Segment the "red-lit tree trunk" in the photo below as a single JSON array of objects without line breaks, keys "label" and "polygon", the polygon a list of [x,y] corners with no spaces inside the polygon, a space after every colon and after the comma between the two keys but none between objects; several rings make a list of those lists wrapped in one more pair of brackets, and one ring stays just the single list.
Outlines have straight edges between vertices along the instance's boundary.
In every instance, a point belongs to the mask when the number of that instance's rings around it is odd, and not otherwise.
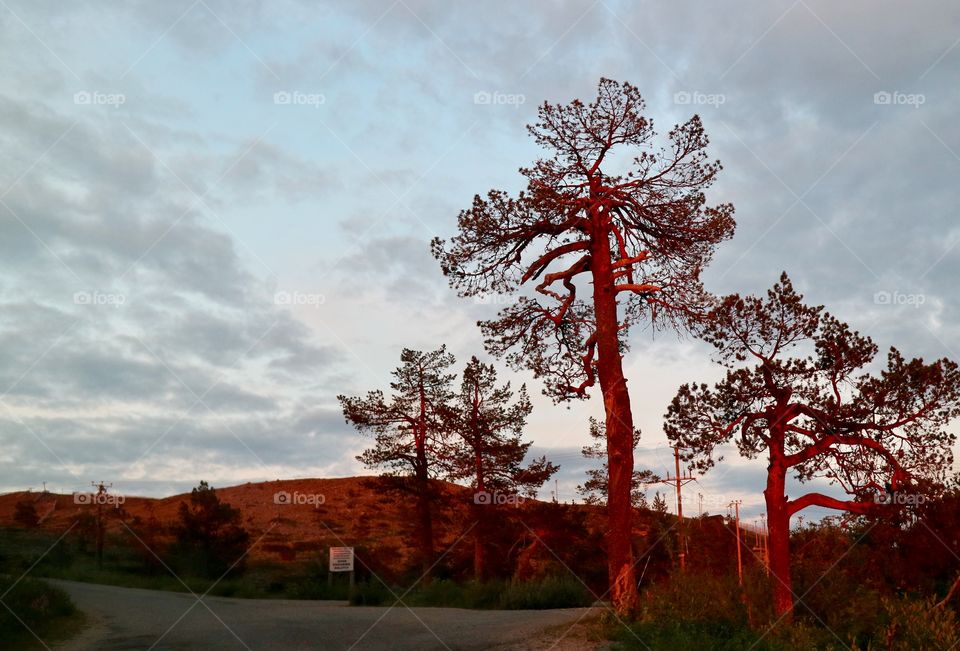
[{"label": "red-lit tree trunk", "polygon": [[768,415],[770,423],[767,436],[768,456],[767,484],[764,493],[767,511],[769,568],[772,579],[773,600],[774,610],[777,616],[788,621],[792,619],[793,601],[789,546],[790,518],[791,514],[785,490],[785,486],[788,463],[785,457],[785,427],[793,413],[789,406],[792,392],[775,386],[769,371],[765,369],[763,373],[764,381],[776,400]]},{"label": "red-lit tree trunk", "polygon": [[772,579],[773,601],[775,613],[780,617],[788,620],[792,617],[793,601],[789,544],[789,527],[790,515],[785,494],[785,478],[786,470],[782,460],[782,453],[778,458],[771,454],[766,487],[764,491],[767,513],[769,567]]},{"label": "red-lit tree trunk", "polygon": [[622,616],[630,615],[636,610],[637,590],[632,545],[632,510],[631,497],[633,470],[633,426],[630,400],[623,371],[619,337],[620,333],[616,296],[617,290],[613,275],[609,235],[609,212],[597,210],[590,216],[594,231],[591,244],[591,269],[593,281],[593,301],[596,321],[597,373],[604,401],[608,462],[608,491],[607,500],[608,522],[607,543],[608,567],[611,595],[615,610]]}]

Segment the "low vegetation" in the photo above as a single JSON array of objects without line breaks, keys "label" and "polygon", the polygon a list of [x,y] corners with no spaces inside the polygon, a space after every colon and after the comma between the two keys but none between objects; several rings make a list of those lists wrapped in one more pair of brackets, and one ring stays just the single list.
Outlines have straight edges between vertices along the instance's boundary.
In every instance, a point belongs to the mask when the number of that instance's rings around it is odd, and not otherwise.
[{"label": "low vegetation", "polygon": [[66,593],[40,580],[2,575],[0,579],[0,592],[4,608],[0,609],[0,639],[4,643],[3,648],[28,650],[45,648],[52,642],[66,638],[81,626],[83,619]]}]

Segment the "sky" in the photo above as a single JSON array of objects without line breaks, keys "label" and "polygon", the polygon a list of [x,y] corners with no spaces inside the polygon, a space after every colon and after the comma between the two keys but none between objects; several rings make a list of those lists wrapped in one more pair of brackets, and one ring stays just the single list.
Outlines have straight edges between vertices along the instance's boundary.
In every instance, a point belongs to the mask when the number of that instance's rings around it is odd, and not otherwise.
[{"label": "sky", "polygon": [[[479,192],[522,189],[519,169],[542,154],[525,132],[540,103],[592,98],[601,76],[636,84],[660,133],[698,113],[724,169],[707,198],[736,204],[737,233],[721,246],[702,280],[715,294],[763,292],[786,269],[800,291],[886,348],[894,344],[909,356],[960,358],[956,280],[960,258],[958,221],[960,6],[949,2],[634,2],[608,0],[453,2],[398,0],[328,2],[195,0],[60,3],[49,0],[0,0],[0,480],[0,490],[83,490],[92,481],[111,481],[118,493],[161,496],[189,489],[203,479],[216,486],[279,478],[348,476],[368,472],[354,458],[368,443],[344,422],[335,397],[386,387],[403,347],[426,350],[446,344],[462,364],[474,353],[488,362],[476,320],[493,317],[496,307],[456,297],[428,251],[431,238],[453,236],[457,215]],[[643,432],[636,464],[664,474],[673,463],[661,419],[679,384],[720,379],[707,345],[678,335],[636,330],[625,363],[637,423]],[[565,407],[551,404],[531,374],[510,372],[498,362],[503,378],[528,385],[536,403],[525,436],[562,467],[554,487],[561,501],[573,500],[583,476],[588,417],[603,413],[599,398]],[[685,510],[724,513],[731,499],[742,499],[747,519],[761,514],[764,463],[738,459],[736,453],[686,489]]]}]

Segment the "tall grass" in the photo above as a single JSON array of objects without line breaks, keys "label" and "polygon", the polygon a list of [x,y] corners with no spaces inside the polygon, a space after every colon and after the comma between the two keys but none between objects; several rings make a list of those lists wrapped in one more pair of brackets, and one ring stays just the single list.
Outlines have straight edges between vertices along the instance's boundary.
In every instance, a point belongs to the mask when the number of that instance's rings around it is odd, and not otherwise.
[{"label": "tall grass", "polygon": [[350,603],[356,605],[381,605],[395,602],[400,597],[407,606],[424,606],[479,609],[545,609],[583,607],[591,605],[595,599],[582,584],[572,577],[549,577],[541,580],[519,583],[510,583],[501,581],[457,583],[447,580],[436,580],[409,590],[398,587],[389,588],[378,582],[365,582],[358,585],[350,596]]}]

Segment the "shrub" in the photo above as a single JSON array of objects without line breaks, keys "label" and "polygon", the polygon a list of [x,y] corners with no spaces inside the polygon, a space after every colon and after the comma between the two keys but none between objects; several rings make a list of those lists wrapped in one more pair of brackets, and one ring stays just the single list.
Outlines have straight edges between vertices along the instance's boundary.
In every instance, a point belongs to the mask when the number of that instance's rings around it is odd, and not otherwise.
[{"label": "shrub", "polygon": [[[7,637],[24,633],[24,624],[34,630],[41,629],[53,620],[74,614],[76,609],[66,592],[38,580],[26,578],[17,583],[2,599],[8,608],[0,608],[0,635]],[[2,582],[3,588],[0,592],[5,591],[12,580],[7,576]],[[16,618],[10,611],[16,612]]]},{"label": "shrub", "polygon": [[658,584],[643,594],[641,605],[640,620],[644,622],[681,621],[691,621],[728,624],[735,626],[747,626],[750,619],[743,590],[739,587],[737,576],[717,576],[692,572],[688,573],[676,573],[667,581]]},{"label": "shrub", "polygon": [[387,587],[375,580],[370,582],[362,582],[355,585],[349,596],[349,601],[350,605],[371,606],[381,605],[388,602],[392,603],[395,598]]},{"label": "shrub", "polygon": [[504,609],[541,609],[582,607],[592,605],[594,598],[581,582],[571,577],[549,577],[540,581],[512,584],[501,594],[499,606]]},{"label": "shrub", "polygon": [[496,581],[486,582],[469,582],[465,584],[458,584],[449,580],[437,580],[420,587],[404,598],[404,602],[412,606],[426,606],[479,609],[487,609],[496,608],[506,587],[504,583]]},{"label": "shrub", "polygon": [[875,641],[879,647],[901,650],[949,649],[955,647],[960,641],[960,630],[955,612],[948,608],[936,608],[934,599],[918,600],[884,598],[882,602],[885,618],[887,622],[886,628],[882,632],[885,638]]},{"label": "shrub", "polygon": [[771,651],[776,648],[769,641],[760,639],[760,634],[746,628],[723,622],[715,622],[683,620],[675,620],[666,623],[642,622],[621,633],[619,643],[613,647],[620,650],[633,649],[669,649],[673,651],[701,651],[705,649],[720,651],[739,651],[750,648],[754,651]]}]

